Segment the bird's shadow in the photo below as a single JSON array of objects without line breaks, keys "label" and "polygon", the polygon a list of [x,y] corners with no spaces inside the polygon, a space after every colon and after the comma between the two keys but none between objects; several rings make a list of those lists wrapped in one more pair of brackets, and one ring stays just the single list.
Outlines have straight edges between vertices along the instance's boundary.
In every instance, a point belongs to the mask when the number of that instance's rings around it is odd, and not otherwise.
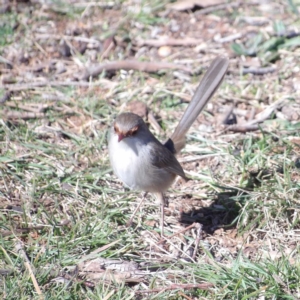
[{"label": "bird's shadow", "polygon": [[215,195],[212,203],[207,207],[203,207],[199,209],[193,209],[189,211],[181,212],[179,222],[184,225],[189,225],[195,222],[199,223],[203,226],[202,230],[208,234],[212,234],[218,229],[222,228],[226,229],[230,229],[235,228],[240,214],[241,209],[243,206],[242,202],[246,195],[241,195],[240,191],[234,189],[229,191],[221,192]]}]

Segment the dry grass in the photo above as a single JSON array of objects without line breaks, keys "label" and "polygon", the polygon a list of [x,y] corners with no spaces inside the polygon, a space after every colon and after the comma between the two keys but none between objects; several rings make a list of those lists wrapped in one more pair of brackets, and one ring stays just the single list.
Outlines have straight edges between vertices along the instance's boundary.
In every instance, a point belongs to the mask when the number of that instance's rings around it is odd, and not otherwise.
[{"label": "dry grass", "polygon": [[[45,4],[34,2],[4,3],[0,29],[1,112],[0,141],[0,294],[3,299],[274,299],[298,299],[300,295],[299,246],[299,164],[300,159],[299,38],[298,1],[274,1],[261,4],[249,0],[237,5],[232,2],[221,9],[204,14],[198,9],[186,11],[167,10],[165,1],[99,3],[70,2]],[[145,103],[160,127],[152,120],[149,125],[161,140],[165,139],[175,127],[200,78],[201,73],[218,54],[230,57],[230,69],[217,94],[190,131],[187,146],[179,158],[191,181],[185,183],[178,180],[168,192],[169,206],[166,210],[166,239],[162,241],[159,232],[159,209],[150,195],[137,215],[131,228],[124,227],[142,195],[125,189],[112,173],[108,162],[106,136],[109,126],[117,113],[126,110],[127,103],[138,100]],[[176,69],[157,70],[153,73],[128,70],[107,70],[86,81],[82,77],[94,64],[133,59],[138,61],[169,62],[181,65]],[[264,117],[257,131],[236,132],[222,121],[226,115],[239,126]],[[185,40],[186,45],[151,47],[144,42],[164,36]],[[262,75],[242,73],[246,67],[256,68],[254,73],[276,70]],[[197,40],[197,45],[189,45],[188,37]],[[227,115],[230,108],[235,116]],[[130,109],[138,109],[135,103]]]}]

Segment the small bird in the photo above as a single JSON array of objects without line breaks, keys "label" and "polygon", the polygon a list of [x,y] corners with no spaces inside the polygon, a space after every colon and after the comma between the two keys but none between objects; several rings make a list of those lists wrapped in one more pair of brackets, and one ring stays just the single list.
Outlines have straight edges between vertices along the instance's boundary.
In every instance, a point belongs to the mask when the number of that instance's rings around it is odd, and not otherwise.
[{"label": "small bird", "polygon": [[223,57],[217,57],[212,63],[205,74],[184,114],[174,132],[168,140],[163,144],[152,134],[141,117],[133,113],[127,112],[117,116],[110,130],[108,147],[110,162],[114,172],[119,179],[130,189],[154,193],[161,203],[161,233],[163,236],[164,226],[164,207],[165,203],[163,194],[169,187],[177,176],[187,179],[183,169],[175,156],[181,151],[185,144],[185,137],[187,132],[202,110],[222,82],[228,67],[229,63],[228,59]]}]

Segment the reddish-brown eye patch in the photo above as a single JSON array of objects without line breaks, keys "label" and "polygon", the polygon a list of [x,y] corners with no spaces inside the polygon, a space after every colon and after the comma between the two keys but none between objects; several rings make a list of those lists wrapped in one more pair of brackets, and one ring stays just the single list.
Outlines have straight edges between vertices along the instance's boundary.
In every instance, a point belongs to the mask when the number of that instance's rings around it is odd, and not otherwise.
[{"label": "reddish-brown eye patch", "polygon": [[118,124],[114,124],[114,131],[117,136],[118,136],[118,140],[119,142],[123,140],[125,138],[130,137],[136,134],[139,128],[138,125],[131,128],[130,130],[126,131],[120,130],[120,128],[116,125]]},{"label": "reddish-brown eye patch", "polygon": [[128,136],[131,136],[137,133],[138,129],[139,129],[138,126],[133,127],[128,133]]},{"label": "reddish-brown eye patch", "polygon": [[115,123],[114,125],[114,132],[118,134],[120,131],[117,125]]}]

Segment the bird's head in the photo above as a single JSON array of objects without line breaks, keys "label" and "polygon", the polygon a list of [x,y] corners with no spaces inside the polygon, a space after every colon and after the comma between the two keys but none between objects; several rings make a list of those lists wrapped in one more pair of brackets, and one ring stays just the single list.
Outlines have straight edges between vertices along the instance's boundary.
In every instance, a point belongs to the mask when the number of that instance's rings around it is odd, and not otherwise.
[{"label": "bird's head", "polygon": [[120,142],[124,139],[130,137],[132,137],[139,133],[144,126],[146,126],[142,118],[137,115],[133,113],[123,113],[119,115],[118,115],[114,123],[114,127],[113,128],[115,133],[118,137],[118,142]]}]

